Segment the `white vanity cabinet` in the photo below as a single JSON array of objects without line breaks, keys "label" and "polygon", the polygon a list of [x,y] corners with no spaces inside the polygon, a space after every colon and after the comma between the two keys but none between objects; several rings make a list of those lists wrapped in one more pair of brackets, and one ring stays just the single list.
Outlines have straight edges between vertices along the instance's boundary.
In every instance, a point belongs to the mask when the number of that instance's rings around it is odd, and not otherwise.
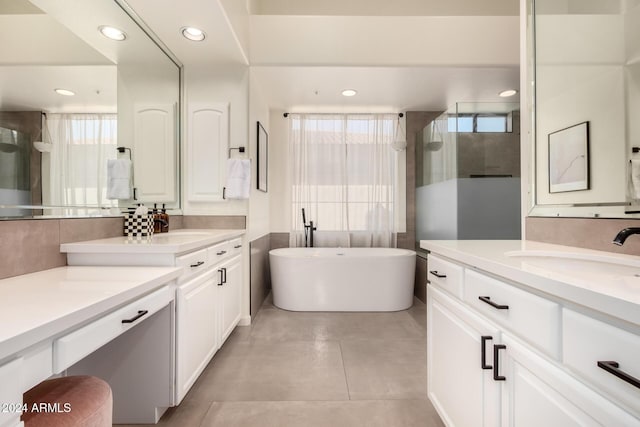
[{"label": "white vanity cabinet", "polygon": [[[510,277],[498,276],[498,272],[507,276],[509,271],[488,262],[486,271],[479,268],[474,258],[462,252],[458,260],[455,252],[444,250],[444,255],[437,252],[438,244],[426,245],[431,251],[428,257],[427,313],[428,396],[447,426],[640,426],[640,389],[631,383],[640,376],[640,327],[614,319],[615,313],[604,313],[583,307],[565,296],[539,291],[534,277],[530,286],[517,273]],[[601,361],[609,361],[627,376],[627,380],[600,367]]]},{"label": "white vanity cabinet", "polygon": [[[125,262],[129,265],[169,265],[183,267],[183,272],[177,279],[175,313],[176,324],[175,361],[176,380],[174,405],[179,404],[218,350],[238,324],[242,316],[243,274],[243,230],[220,231],[216,239],[216,230],[180,230],[156,236],[146,247],[121,245],[117,247],[118,238],[84,243],[84,253],[82,243],[63,245],[63,250],[68,252],[68,262],[78,265],[113,265]],[[172,239],[178,242],[174,245]]]}]

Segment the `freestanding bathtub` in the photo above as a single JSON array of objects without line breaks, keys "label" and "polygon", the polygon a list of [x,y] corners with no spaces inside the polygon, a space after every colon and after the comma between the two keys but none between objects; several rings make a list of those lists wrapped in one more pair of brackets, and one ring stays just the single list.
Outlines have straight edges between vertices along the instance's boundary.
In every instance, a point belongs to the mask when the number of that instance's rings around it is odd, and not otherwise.
[{"label": "freestanding bathtub", "polygon": [[415,252],[410,250],[389,248],[284,248],[271,250],[269,254],[274,305],[285,310],[298,311],[397,311],[406,309],[412,306],[413,298],[415,267]]}]

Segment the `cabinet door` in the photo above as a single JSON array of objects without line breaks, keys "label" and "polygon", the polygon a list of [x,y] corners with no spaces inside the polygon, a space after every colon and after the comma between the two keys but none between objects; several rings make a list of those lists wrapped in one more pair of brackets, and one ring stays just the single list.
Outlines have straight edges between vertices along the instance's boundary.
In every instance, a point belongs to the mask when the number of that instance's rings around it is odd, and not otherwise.
[{"label": "cabinet door", "polygon": [[[498,330],[471,313],[469,309],[461,305],[429,284],[427,302],[428,332],[427,336],[428,374],[428,396],[447,425],[460,427],[499,426],[499,383],[493,380],[492,369],[482,369],[483,362],[490,367],[492,363],[493,345],[499,338]],[[492,338],[485,340],[486,354],[483,361],[482,340],[483,336]]]},{"label": "cabinet door", "polygon": [[176,192],[177,171],[176,164],[176,137],[175,132],[176,108],[174,104],[161,104],[157,105],[135,105],[135,125],[132,155],[133,161],[133,180],[136,191],[137,200],[141,202],[151,202],[172,203],[177,201]]},{"label": "cabinet door", "polygon": [[[226,160],[228,156],[229,140],[229,123],[228,104],[197,104],[189,106],[188,119],[188,137],[185,169],[187,173],[186,190],[186,208],[198,209],[198,203],[222,201],[223,197],[223,188],[226,175]],[[196,202],[195,206],[189,205]]]},{"label": "cabinet door", "polygon": [[219,347],[218,334],[218,312],[219,296],[216,275],[212,271],[178,288],[177,299],[177,402],[180,402],[211,359]]},{"label": "cabinet door", "polygon": [[503,336],[503,343],[506,348],[501,351],[501,360],[500,373],[506,377],[502,397],[502,423],[506,426],[536,427],[543,426],[554,427],[617,425],[622,426],[640,425],[640,420],[636,419],[597,393],[587,387],[550,362],[536,354],[521,342],[508,336]]},{"label": "cabinet door", "polygon": [[222,292],[220,313],[221,311],[221,345],[227,339],[239,321],[241,313],[242,274],[242,268],[241,257],[238,256],[226,262],[220,267],[226,270],[223,274],[224,282],[220,288]]}]

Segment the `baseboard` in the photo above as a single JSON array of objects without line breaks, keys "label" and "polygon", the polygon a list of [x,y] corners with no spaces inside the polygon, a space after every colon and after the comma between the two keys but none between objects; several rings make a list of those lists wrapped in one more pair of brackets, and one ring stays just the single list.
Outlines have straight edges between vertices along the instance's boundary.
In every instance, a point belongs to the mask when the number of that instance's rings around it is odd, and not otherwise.
[{"label": "baseboard", "polygon": [[251,316],[244,316],[242,317],[241,317],[238,323],[239,326],[247,326],[251,325]]}]

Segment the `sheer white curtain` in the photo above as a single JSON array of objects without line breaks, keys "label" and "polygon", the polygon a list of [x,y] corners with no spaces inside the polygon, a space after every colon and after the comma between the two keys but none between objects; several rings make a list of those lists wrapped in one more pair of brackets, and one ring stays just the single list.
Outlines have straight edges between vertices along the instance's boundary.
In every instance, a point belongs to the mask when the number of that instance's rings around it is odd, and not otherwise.
[{"label": "sheer white curtain", "polygon": [[48,176],[48,182],[43,182],[45,203],[56,206],[85,205],[108,207],[116,206],[118,202],[106,199],[107,167],[107,160],[117,158],[117,114],[47,114],[45,124],[53,147],[50,155],[48,175],[43,173],[43,179]]},{"label": "sheer white curtain", "polygon": [[314,246],[353,246],[394,247],[396,243],[395,219],[396,153],[391,147],[394,138],[397,115],[379,114],[330,115],[326,114],[290,114],[290,155],[293,167],[292,178],[292,223],[290,242],[291,247],[306,245],[301,213],[301,209],[305,209],[307,222],[313,221],[318,230],[314,233]]}]

